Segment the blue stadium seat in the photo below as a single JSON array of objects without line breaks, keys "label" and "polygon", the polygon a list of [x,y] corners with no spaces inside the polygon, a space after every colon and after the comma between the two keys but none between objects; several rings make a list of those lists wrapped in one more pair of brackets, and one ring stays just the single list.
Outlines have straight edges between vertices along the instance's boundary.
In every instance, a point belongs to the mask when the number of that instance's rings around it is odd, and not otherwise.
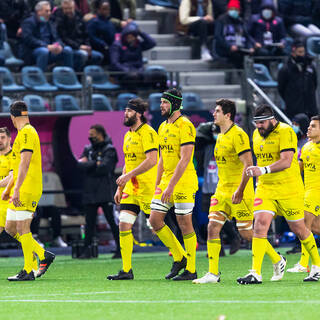
[{"label": "blue stadium seat", "polygon": [[93,89],[102,90],[115,90],[120,88],[120,86],[116,84],[111,83],[108,78],[107,74],[104,71],[102,67],[95,65],[89,65],[84,68],[84,73],[86,77],[91,75],[92,79],[92,85]]},{"label": "blue stadium seat", "polygon": [[150,65],[145,67],[144,76],[146,84],[150,83],[150,87],[151,86],[155,89],[159,89],[159,91],[165,90],[167,87],[168,73],[164,66],[158,65]]},{"label": "blue stadium seat", "polygon": [[162,93],[153,93],[151,94],[150,94],[148,99],[149,101],[149,110],[152,111],[156,111],[160,110],[160,105],[161,101]]},{"label": "blue stadium seat", "polygon": [[4,113],[8,113],[10,110],[10,106],[12,102],[12,101],[9,97],[5,96],[3,96],[2,99],[2,112]]},{"label": "blue stadium seat", "polygon": [[118,110],[124,110],[126,107],[129,100],[132,99],[137,98],[137,95],[132,93],[122,93],[117,96],[116,106],[117,105]]},{"label": "blue stadium seat", "polygon": [[318,36],[311,36],[307,38],[306,45],[307,52],[310,56],[314,57],[320,55],[320,37]]},{"label": "blue stadium seat", "polygon": [[46,107],[45,106],[45,102],[43,98],[41,96],[37,95],[30,94],[23,97],[23,99],[26,103],[28,107],[28,110],[32,112],[43,112],[47,111]]},{"label": "blue stadium seat", "polygon": [[25,87],[17,84],[16,83],[10,71],[5,67],[0,67],[0,76],[2,76],[3,91],[13,92],[14,91],[24,91],[26,90]]},{"label": "blue stadium seat", "polygon": [[27,66],[22,68],[22,82],[25,87],[29,90],[43,92],[53,92],[58,90],[58,88],[48,83],[46,78],[41,69],[35,66]]},{"label": "blue stadium seat", "polygon": [[195,93],[190,92],[186,92],[182,94],[183,99],[183,103],[182,101],[183,109],[186,110],[198,110],[203,109],[203,103],[199,95]]},{"label": "blue stadium seat", "polygon": [[58,66],[60,67],[55,67],[52,74],[53,78],[53,84],[59,88],[61,90],[65,90],[72,91],[81,90],[82,86],[79,82],[75,73],[73,69],[69,67],[64,67]]},{"label": "blue stadium seat", "polygon": [[102,94],[93,94],[92,97],[92,109],[98,111],[113,111],[110,100],[104,95]]},{"label": "blue stadium seat", "polygon": [[74,97],[70,95],[64,95],[63,94],[55,96],[54,101],[55,99],[55,110],[58,111],[79,111],[80,109],[79,105]]},{"label": "blue stadium seat", "polygon": [[278,85],[276,81],[274,81],[269,72],[268,68],[264,65],[255,63],[254,66],[254,82],[258,85],[262,87],[269,88],[276,88],[277,86]]},{"label": "blue stadium seat", "polygon": [[13,54],[10,46],[8,42],[6,41],[3,42],[3,47],[4,48],[0,49],[0,53],[4,56],[5,60],[5,66],[13,66],[11,67],[18,66],[22,66],[24,63],[24,61],[20,59],[17,59]]}]

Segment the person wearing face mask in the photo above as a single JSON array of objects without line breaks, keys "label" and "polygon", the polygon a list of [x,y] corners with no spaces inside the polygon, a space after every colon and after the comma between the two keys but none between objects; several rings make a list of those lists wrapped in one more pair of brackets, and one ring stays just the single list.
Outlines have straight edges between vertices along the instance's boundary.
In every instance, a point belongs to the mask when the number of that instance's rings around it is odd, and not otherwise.
[{"label": "person wearing face mask", "polygon": [[293,43],[291,55],[287,62],[283,66],[280,70],[278,76],[278,91],[285,103],[285,112],[288,117],[292,119],[297,113],[305,113],[310,117],[315,115],[318,113],[316,101],[317,76],[316,71],[311,59],[306,55],[304,43],[298,40]]},{"label": "person wearing face mask", "polygon": [[89,138],[90,144],[86,146],[78,162],[78,168],[82,171],[84,176],[83,189],[83,195],[82,199],[86,216],[85,237],[85,246],[82,254],[79,258],[92,258],[91,247],[92,241],[95,231],[97,212],[98,208],[102,207],[104,214],[111,229],[116,245],[116,252],[112,258],[120,258],[119,233],[119,229],[115,222],[113,214],[113,195],[116,187],[114,174],[114,170],[118,161],[117,153],[115,148],[112,144],[111,138],[107,135],[103,126],[99,124],[95,124],[90,127],[89,134]]},{"label": "person wearing face mask", "polygon": [[38,67],[44,71],[46,71],[49,64],[59,62],[66,66],[73,68],[73,55],[72,50],[69,46],[65,46],[64,44],[58,36],[55,25],[50,21],[51,11],[51,4],[47,1],[39,1],[35,7],[35,14],[33,14],[22,22],[21,26],[22,30],[21,45],[22,43],[21,58],[24,59],[26,64],[32,64],[35,62]]},{"label": "person wearing face mask", "polygon": [[250,54],[254,52],[253,46],[254,42],[250,36],[247,30],[246,26],[240,16],[240,4],[239,0],[230,0],[227,7],[228,9],[227,13],[219,17],[220,18],[216,21],[215,30],[215,51],[218,56],[227,58],[236,68],[243,68],[243,59],[246,54]]},{"label": "person wearing face mask", "polygon": [[123,30],[120,38],[114,42],[110,48],[110,70],[123,73],[116,75],[119,82],[124,86],[133,90],[142,85],[144,79],[143,52],[152,48],[157,44],[151,36],[144,32],[140,31],[135,22],[130,22]]},{"label": "person wearing face mask", "polygon": [[274,5],[272,0],[263,0],[260,9],[260,13],[252,16],[249,22],[248,26],[248,30],[251,36],[255,42],[255,55],[260,56],[275,56],[284,55],[283,49],[285,45],[286,32],[282,18],[278,16]]}]

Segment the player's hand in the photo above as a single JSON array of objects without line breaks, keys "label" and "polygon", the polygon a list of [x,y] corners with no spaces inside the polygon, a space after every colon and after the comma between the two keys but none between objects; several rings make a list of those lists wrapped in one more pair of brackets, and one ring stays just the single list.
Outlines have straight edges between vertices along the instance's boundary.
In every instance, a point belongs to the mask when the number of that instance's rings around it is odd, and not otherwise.
[{"label": "player's hand", "polygon": [[132,178],[130,174],[128,173],[129,174],[124,174],[119,177],[116,181],[117,185],[120,187],[124,187],[128,181]]},{"label": "player's hand", "polygon": [[252,177],[257,177],[261,175],[262,174],[260,168],[257,166],[251,166],[247,168],[246,171],[247,176]]},{"label": "player's hand", "polygon": [[19,190],[15,189],[14,190],[12,197],[12,201],[14,206],[17,207],[21,207],[22,203],[21,205],[20,198],[20,194]]},{"label": "player's hand", "polygon": [[122,191],[118,188],[114,196],[114,200],[117,205],[119,205],[122,197]]},{"label": "player's hand", "polygon": [[4,202],[5,201],[9,200],[9,195],[10,195],[8,191],[5,189],[2,193],[1,198]]},{"label": "player's hand", "polygon": [[238,190],[239,189],[237,189],[232,196],[232,203],[234,204],[238,204],[242,201],[243,197],[243,192]]},{"label": "player's hand", "polygon": [[170,199],[173,193],[173,189],[175,189],[169,185],[168,186],[164,191],[161,197],[161,201],[164,203],[169,203],[170,201]]}]

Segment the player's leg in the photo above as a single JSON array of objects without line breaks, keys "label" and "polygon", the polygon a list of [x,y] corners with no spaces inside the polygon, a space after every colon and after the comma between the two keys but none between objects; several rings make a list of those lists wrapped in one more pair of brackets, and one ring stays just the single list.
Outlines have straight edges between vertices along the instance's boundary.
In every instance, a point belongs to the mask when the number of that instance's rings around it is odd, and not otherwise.
[{"label": "player's leg", "polygon": [[[301,256],[299,262],[295,264],[293,268],[288,269],[287,272],[295,273],[298,272],[307,272],[308,268],[309,258],[310,256],[304,245],[301,245]],[[316,216],[310,212],[306,211],[304,211],[304,219],[305,225],[308,230],[312,230],[312,226],[314,219],[315,221]]]},{"label": "player's leg", "polygon": [[164,223],[164,219],[168,211],[172,207],[173,203],[164,203],[160,200],[161,198],[161,194],[155,196],[151,203],[151,212],[150,216],[149,221],[153,229],[156,233],[159,238],[171,252],[174,261],[170,272],[166,275],[166,279],[170,279],[176,276],[182,269],[186,267],[187,260],[186,258],[186,254],[180,243],[175,236],[168,226]]},{"label": "player's leg", "polygon": [[120,205],[119,225],[120,247],[123,268],[119,272],[119,273],[114,275],[110,275],[106,278],[109,280],[131,280],[134,278],[132,270],[132,261],[133,241],[132,228],[138,215],[140,211],[140,207],[135,204],[124,203]]}]

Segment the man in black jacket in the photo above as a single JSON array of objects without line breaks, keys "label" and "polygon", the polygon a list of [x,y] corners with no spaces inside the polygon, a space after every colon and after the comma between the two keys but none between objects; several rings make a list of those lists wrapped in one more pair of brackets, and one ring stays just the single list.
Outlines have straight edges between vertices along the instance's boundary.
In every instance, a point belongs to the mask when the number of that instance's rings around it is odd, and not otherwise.
[{"label": "man in black jacket", "polygon": [[81,13],[75,9],[75,4],[74,0],[62,0],[61,4],[61,8],[59,8],[54,12],[53,17],[56,23],[58,35],[64,43],[69,46],[73,49],[74,59],[74,67],[76,71],[81,71],[87,62],[93,65],[100,65],[103,59],[103,54],[91,48],[86,26]]},{"label": "man in black jacket", "polygon": [[310,117],[315,115],[319,112],[317,110],[316,99],[317,77],[316,70],[310,58],[306,56],[304,44],[300,41],[296,41],[293,45],[291,55],[288,61],[279,72],[278,77],[278,90],[286,105],[285,110],[288,117],[292,119],[297,113],[305,113]]},{"label": "man in black jacket", "polygon": [[97,213],[98,208],[102,207],[106,218],[111,230],[116,243],[117,250],[112,258],[121,258],[119,243],[119,229],[115,222],[113,214],[113,196],[115,192],[115,183],[114,170],[118,159],[116,150],[112,144],[110,137],[106,133],[102,125],[97,124],[90,127],[89,134],[90,145],[85,146],[84,150],[79,160],[78,165],[80,169],[84,172],[83,201],[86,215],[85,242],[85,248],[80,258],[91,258],[91,248],[90,248],[95,230]]}]

